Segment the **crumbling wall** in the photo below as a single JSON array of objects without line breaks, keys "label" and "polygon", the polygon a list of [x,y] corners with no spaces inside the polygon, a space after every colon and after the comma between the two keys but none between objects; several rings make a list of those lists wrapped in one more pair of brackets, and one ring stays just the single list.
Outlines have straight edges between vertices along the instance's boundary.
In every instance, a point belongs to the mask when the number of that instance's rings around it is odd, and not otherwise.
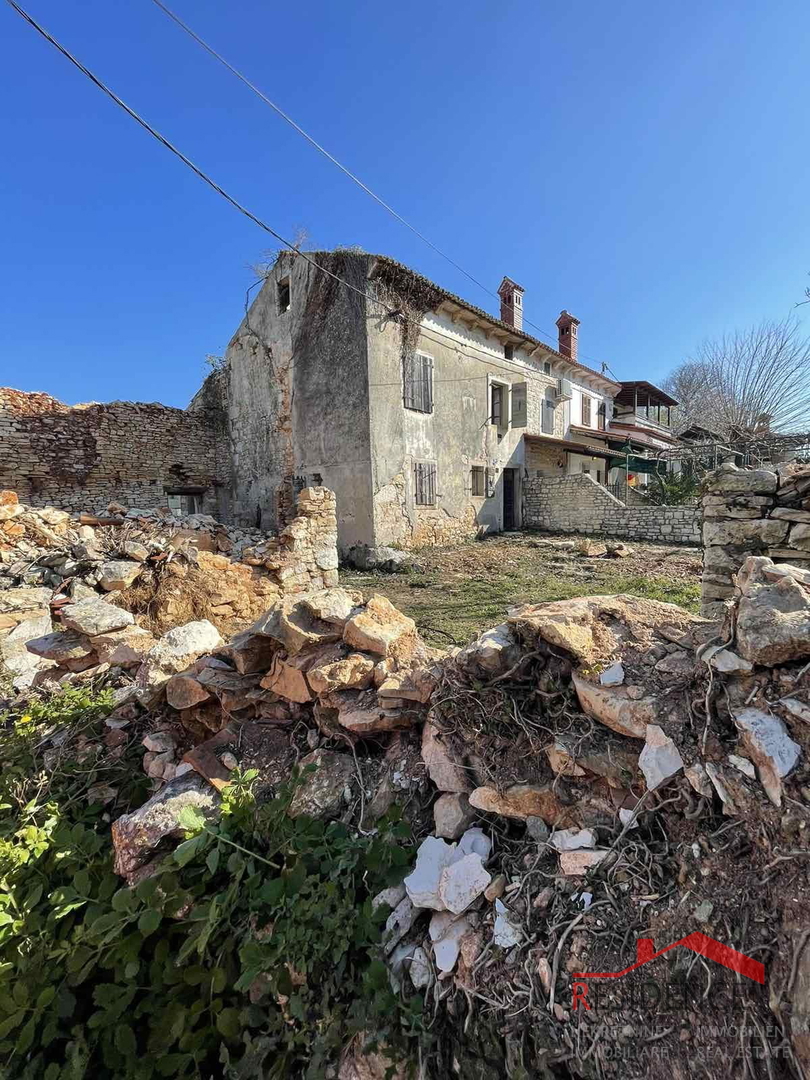
[{"label": "crumbling wall", "polygon": [[224,481],[226,450],[213,416],[204,408],[191,412],[154,403],[111,402],[68,406],[45,393],[28,393],[0,387],[0,487],[16,491],[23,502],[35,506],[52,506],[72,512],[99,510],[112,500],[146,509],[166,505],[166,490],[193,490],[200,495],[202,512],[219,514],[219,487]]},{"label": "crumbling wall", "polygon": [[523,480],[524,526],[562,532],[605,534],[640,541],[699,544],[701,540],[699,510],[689,506],[626,506],[588,475],[529,478]]},{"label": "crumbling wall", "polygon": [[810,568],[810,468],[783,475],[766,469],[742,470],[729,463],[721,466],[704,484],[703,509],[704,566],[701,589],[701,611],[707,618],[723,615],[726,601],[735,593],[734,576],[748,555],[765,555],[777,562],[787,562]]}]

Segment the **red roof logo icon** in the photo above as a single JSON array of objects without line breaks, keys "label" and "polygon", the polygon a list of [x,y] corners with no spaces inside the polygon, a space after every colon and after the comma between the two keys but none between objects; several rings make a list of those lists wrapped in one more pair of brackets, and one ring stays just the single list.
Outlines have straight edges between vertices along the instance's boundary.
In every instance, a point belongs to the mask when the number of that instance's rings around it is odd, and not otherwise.
[{"label": "red roof logo icon", "polygon": [[641,938],[637,940],[637,961],[625,969],[617,972],[582,972],[573,974],[573,979],[604,978],[619,978],[645,965],[677,947],[684,947],[760,984],[765,984],[765,969],[762,963],[698,931],[694,932],[656,952],[652,938]]}]

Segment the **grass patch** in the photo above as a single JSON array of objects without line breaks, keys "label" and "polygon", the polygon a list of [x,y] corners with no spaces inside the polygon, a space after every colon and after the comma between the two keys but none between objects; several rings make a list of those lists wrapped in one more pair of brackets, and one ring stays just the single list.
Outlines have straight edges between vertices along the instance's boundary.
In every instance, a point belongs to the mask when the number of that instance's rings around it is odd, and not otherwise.
[{"label": "grass patch", "polygon": [[688,579],[625,573],[615,562],[589,563],[587,580],[568,580],[559,573],[539,573],[528,568],[499,573],[489,573],[487,578],[449,577],[438,571],[423,575],[390,575],[341,571],[341,583],[344,587],[361,589],[364,593],[379,592],[414,620],[425,640],[435,645],[464,644],[485,629],[503,621],[510,607],[521,604],[542,602],[595,594],[627,593],[639,597],[678,604],[691,612],[697,612],[700,592],[699,582]]}]

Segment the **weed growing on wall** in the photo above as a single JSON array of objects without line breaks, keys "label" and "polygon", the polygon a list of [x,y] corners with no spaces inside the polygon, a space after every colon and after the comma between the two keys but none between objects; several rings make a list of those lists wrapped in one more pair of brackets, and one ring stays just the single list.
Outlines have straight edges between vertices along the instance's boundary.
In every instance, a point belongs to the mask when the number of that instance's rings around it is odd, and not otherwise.
[{"label": "weed growing on wall", "polygon": [[255,774],[240,775],[225,793],[220,821],[212,826],[191,813],[183,823],[188,837],[166,857],[155,874],[128,888],[113,874],[108,812],[102,800],[113,798],[114,816],[142,800],[144,783],[135,748],[112,762],[101,741],[110,698],[78,689],[35,704],[23,715],[3,715],[0,743],[0,1049],[7,1079],[210,1077],[322,1078],[354,1032],[374,1031],[395,1053],[416,1037],[423,1004],[418,996],[404,1002],[393,994],[377,947],[387,911],[372,912],[370,897],[404,873],[407,827],[392,813],[373,836],[359,835],[340,823],[287,817],[295,778],[271,802],[257,807],[251,791]]}]

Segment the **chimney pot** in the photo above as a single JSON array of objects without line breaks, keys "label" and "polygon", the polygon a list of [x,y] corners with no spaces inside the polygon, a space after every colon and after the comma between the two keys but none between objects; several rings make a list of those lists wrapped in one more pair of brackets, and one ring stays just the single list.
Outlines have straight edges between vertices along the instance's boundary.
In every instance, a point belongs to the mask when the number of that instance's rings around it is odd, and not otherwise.
[{"label": "chimney pot", "polygon": [[500,316],[501,320],[518,330],[522,330],[523,320],[523,306],[524,288],[505,275],[497,293],[501,299],[501,305]]},{"label": "chimney pot", "polygon": [[560,353],[576,362],[578,349],[578,328],[580,321],[567,310],[563,310],[556,322],[558,329],[558,348]]}]

